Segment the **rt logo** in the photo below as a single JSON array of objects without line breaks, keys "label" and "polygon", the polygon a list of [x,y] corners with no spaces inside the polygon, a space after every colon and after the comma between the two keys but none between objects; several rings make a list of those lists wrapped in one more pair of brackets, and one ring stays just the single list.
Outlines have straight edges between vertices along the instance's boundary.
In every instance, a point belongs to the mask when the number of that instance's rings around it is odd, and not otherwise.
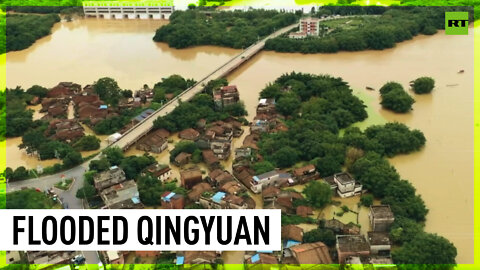
[{"label": "rt logo", "polygon": [[445,34],[448,35],[468,35],[468,12],[445,12]]}]

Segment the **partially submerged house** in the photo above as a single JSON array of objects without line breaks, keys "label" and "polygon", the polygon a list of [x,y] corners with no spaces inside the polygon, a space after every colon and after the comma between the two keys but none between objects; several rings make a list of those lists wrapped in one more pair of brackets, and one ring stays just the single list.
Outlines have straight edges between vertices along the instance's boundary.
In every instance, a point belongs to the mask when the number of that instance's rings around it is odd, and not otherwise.
[{"label": "partially submerged house", "polygon": [[200,133],[196,130],[192,128],[188,128],[188,129],[183,130],[178,133],[179,138],[187,140],[195,141],[200,137]]},{"label": "partially submerged house", "polygon": [[394,221],[395,219],[392,211],[391,210],[389,205],[371,205],[370,208],[369,218],[370,222],[371,230],[375,232],[385,232],[389,231],[390,227]]},{"label": "partially submerged house", "polygon": [[151,165],[144,169],[143,173],[145,174],[149,174],[155,177],[160,181],[163,182],[169,179],[172,171],[170,167],[167,165],[155,163]]},{"label": "partially submerged house", "polygon": [[158,129],[148,134],[137,142],[136,147],[136,149],[147,152],[158,153],[160,153],[166,149],[167,149],[168,145],[168,141],[167,141],[169,134],[168,130],[162,129]]},{"label": "partially submerged house", "polygon": [[370,256],[370,247],[368,242],[363,235],[337,235],[336,238],[337,241],[336,246],[339,262],[340,264],[344,264],[347,258],[356,256],[361,257],[366,257]]},{"label": "partially submerged house", "polygon": [[238,196],[219,191],[214,194],[202,194],[199,199],[199,203],[206,209],[247,209],[248,206],[244,199]]},{"label": "partially submerged house", "polygon": [[340,197],[344,198],[351,197],[356,195],[360,195],[362,191],[362,185],[358,183],[357,184],[355,180],[349,173],[344,172],[340,173],[334,174],[334,180],[337,185],[337,193]]},{"label": "partially submerged house", "polygon": [[175,158],[173,163],[178,166],[182,166],[188,164],[190,162],[191,158],[192,155],[190,153],[182,152],[175,157]]},{"label": "partially submerged house", "polygon": [[209,184],[205,182],[201,182],[193,186],[190,191],[187,195],[188,199],[195,202],[199,200],[200,196],[205,192],[210,192],[213,190],[210,184]]},{"label": "partially submerged house", "polygon": [[281,227],[281,234],[283,246],[285,248],[289,248],[295,245],[301,244],[303,241],[303,236],[304,232],[303,229],[295,225],[286,225]]},{"label": "partially submerged house", "polygon": [[391,246],[390,240],[388,232],[368,232],[367,235],[367,239],[370,245],[370,248],[371,254],[378,255],[387,256],[390,254]]},{"label": "partially submerged house", "polygon": [[183,195],[182,194],[178,194],[174,192],[168,191],[166,191],[161,197],[161,204],[162,208],[167,209],[183,209],[185,206],[185,199]]},{"label": "partially submerged house", "polygon": [[213,98],[215,106],[219,109],[222,109],[226,106],[232,105],[238,102],[239,100],[239,93],[237,87],[234,85],[227,85],[229,86],[224,86],[221,88],[214,90],[212,94],[213,94]]},{"label": "partially submerged house", "polygon": [[195,185],[201,182],[202,182],[202,174],[199,168],[192,168],[187,170],[182,170],[180,173],[181,181],[181,185],[187,189],[190,189]]},{"label": "partially submerged house", "polygon": [[291,257],[290,261],[296,264],[332,264],[332,260],[329,253],[328,247],[324,243],[320,242],[316,242],[312,243],[306,243],[292,246],[292,247],[285,249],[284,254],[285,258]]},{"label": "partially submerged house", "polygon": [[301,184],[317,179],[319,176],[318,172],[317,172],[315,167],[312,163],[303,167],[295,169],[293,172],[293,176],[296,181],[296,183]]}]

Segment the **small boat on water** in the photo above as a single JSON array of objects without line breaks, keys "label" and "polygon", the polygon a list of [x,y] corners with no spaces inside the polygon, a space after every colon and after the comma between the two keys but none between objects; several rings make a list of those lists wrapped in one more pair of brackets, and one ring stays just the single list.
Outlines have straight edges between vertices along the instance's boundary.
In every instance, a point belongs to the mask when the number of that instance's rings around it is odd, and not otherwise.
[{"label": "small boat on water", "polygon": [[366,90],[374,91],[375,89],[371,87],[367,86],[366,85]]},{"label": "small boat on water", "polygon": [[458,84],[448,84],[445,86],[450,87],[458,86]]},{"label": "small boat on water", "polygon": [[458,72],[459,74],[464,73],[464,72],[463,68],[462,70],[459,70]]}]

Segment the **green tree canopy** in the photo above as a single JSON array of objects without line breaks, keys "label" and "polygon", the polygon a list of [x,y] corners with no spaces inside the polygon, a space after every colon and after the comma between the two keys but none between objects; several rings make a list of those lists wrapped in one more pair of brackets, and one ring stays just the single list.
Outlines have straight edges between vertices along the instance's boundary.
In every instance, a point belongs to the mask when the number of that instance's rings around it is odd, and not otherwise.
[{"label": "green tree canopy", "polygon": [[425,94],[429,93],[433,90],[435,86],[435,82],[433,78],[429,77],[421,77],[414,80],[412,88],[415,93],[418,94]]},{"label": "green tree canopy", "polygon": [[302,193],[305,194],[307,202],[311,205],[317,208],[322,208],[326,206],[326,205],[330,203],[332,195],[332,191],[331,190],[330,185],[317,181],[313,181],[308,183]]}]

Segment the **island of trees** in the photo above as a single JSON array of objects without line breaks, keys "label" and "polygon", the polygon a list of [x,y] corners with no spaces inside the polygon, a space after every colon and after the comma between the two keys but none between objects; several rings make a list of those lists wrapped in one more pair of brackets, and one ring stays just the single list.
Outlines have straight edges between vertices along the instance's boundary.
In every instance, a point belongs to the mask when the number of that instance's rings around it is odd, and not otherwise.
[{"label": "island of trees", "polygon": [[435,82],[433,78],[429,77],[421,77],[419,78],[418,78],[412,82],[412,90],[417,94],[426,94],[431,93],[435,86]]},{"label": "island of trees", "polygon": [[388,82],[380,88],[381,101],[380,103],[383,108],[399,113],[404,113],[408,112],[412,110],[412,106],[415,101],[404,89],[402,85],[396,82]]}]

